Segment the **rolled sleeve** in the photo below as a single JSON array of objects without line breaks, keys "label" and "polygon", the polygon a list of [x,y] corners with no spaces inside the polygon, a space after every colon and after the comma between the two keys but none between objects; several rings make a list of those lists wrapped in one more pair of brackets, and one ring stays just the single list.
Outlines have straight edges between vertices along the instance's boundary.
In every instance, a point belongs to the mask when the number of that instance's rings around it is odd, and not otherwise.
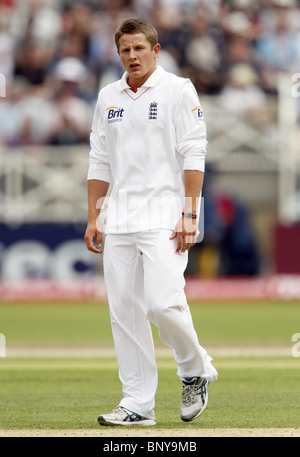
[{"label": "rolled sleeve", "polygon": [[189,79],[184,86],[182,91],[181,96],[176,114],[175,124],[176,132],[176,144],[178,153],[184,158],[183,165],[183,170],[195,170],[204,171],[205,167],[205,163],[207,143],[207,139],[206,124],[204,120],[203,114],[196,91]]},{"label": "rolled sleeve", "polygon": [[92,163],[90,162],[88,170],[87,180],[99,180],[104,181],[110,183],[111,179],[111,175],[110,166],[106,164],[102,163],[103,164],[97,163]]},{"label": "rolled sleeve", "polygon": [[106,144],[105,133],[104,125],[100,107],[101,102],[100,95],[95,109],[90,137],[90,144],[91,148],[89,154],[89,166],[88,170],[87,179],[90,180],[94,179],[109,182],[111,181],[111,174],[109,158],[109,154],[107,150]]},{"label": "rolled sleeve", "polygon": [[205,168],[205,157],[201,157],[197,152],[196,154],[185,156],[183,164],[183,169],[186,170],[196,170],[204,172]]}]

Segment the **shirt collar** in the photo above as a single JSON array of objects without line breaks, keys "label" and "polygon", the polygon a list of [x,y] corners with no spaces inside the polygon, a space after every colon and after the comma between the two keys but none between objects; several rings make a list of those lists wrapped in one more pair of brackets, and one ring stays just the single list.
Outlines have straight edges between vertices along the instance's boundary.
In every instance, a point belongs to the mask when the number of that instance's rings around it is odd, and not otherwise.
[{"label": "shirt collar", "polygon": [[[147,80],[141,87],[151,87],[155,86],[160,76],[164,70],[163,70],[161,66],[157,66],[156,69],[150,76]],[[122,77],[119,81],[119,90],[122,91],[130,88],[127,82],[128,74],[129,73],[125,72]]]}]

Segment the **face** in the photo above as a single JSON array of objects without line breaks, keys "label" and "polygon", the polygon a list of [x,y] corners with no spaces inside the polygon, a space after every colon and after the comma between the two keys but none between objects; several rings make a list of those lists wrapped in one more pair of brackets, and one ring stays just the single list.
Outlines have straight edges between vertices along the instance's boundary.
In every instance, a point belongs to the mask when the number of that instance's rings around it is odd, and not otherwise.
[{"label": "face", "polygon": [[160,45],[156,44],[151,50],[151,45],[142,32],[137,34],[126,34],[122,35],[119,41],[119,47],[118,52],[120,57],[120,61],[128,74],[128,84],[132,87],[141,87],[149,77],[156,69],[156,59],[159,55]]}]

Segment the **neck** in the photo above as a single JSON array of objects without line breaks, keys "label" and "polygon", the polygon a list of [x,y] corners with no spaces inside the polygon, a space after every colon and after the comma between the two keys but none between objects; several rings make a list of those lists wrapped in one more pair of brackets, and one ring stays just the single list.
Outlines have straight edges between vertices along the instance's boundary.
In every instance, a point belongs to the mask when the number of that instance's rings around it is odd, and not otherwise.
[{"label": "neck", "polygon": [[127,78],[127,84],[128,84],[130,88],[135,89],[135,90],[142,86],[149,78],[153,73],[156,69],[156,65],[151,72],[150,72],[142,78],[138,79],[132,78],[131,79],[130,74]]},{"label": "neck", "polygon": [[136,91],[136,90],[144,84],[144,82],[133,81],[132,82],[128,76],[127,81],[127,83],[130,88]]},{"label": "neck", "polygon": [[135,89],[135,90],[142,86],[146,81],[147,81],[148,77],[140,79],[138,79],[130,78],[130,75],[127,79],[127,82],[130,88]]}]

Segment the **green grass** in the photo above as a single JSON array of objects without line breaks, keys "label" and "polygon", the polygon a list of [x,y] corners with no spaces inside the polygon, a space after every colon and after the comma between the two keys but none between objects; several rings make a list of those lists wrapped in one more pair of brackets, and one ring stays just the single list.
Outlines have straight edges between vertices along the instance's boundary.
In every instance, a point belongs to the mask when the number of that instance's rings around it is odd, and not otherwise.
[{"label": "green grass", "polygon": [[[1,389],[0,396],[0,429],[87,429],[99,427],[96,420],[99,413],[108,412],[120,401],[121,388],[117,373],[117,367],[114,359],[99,360],[95,359],[52,359],[48,360],[30,359],[3,359],[1,363],[0,378]],[[209,386],[210,401],[204,416],[196,421],[188,424],[181,421],[179,417],[181,386],[176,374],[176,368],[172,359],[158,359],[159,377],[159,385],[156,398],[156,410],[157,428],[233,428],[298,427],[300,412],[299,389],[300,378],[299,361],[289,358],[258,359],[254,358],[219,359],[215,361],[220,377],[218,381]]]},{"label": "green grass", "polygon": [[5,334],[7,345],[21,343],[32,344],[36,343],[41,344],[111,344],[112,340],[112,336],[110,327],[108,306],[102,305],[81,304],[77,305],[56,303],[54,304],[13,304],[0,305],[0,333]]},{"label": "green grass", "polygon": [[[121,397],[121,387],[116,360],[109,358],[8,358],[0,358],[0,429],[89,429],[98,427],[96,419],[100,412],[108,412],[116,406]],[[300,359],[288,355],[284,357],[214,357],[214,363],[219,373],[219,380],[209,386],[210,398],[205,416],[196,421],[188,424],[181,421],[179,415],[181,385],[176,375],[176,365],[172,358],[157,358],[159,373],[159,385],[156,398],[156,416],[158,428],[232,428],[299,427],[300,407],[299,393],[300,377]],[[0,333],[5,334],[7,347],[17,345],[85,345],[112,346],[108,306],[98,304],[4,304],[0,305]],[[190,305],[194,322],[201,344],[240,345],[283,345],[292,347],[291,336],[300,332],[300,304],[291,302],[276,303],[212,304]],[[157,331],[154,327],[154,339],[158,346],[159,342]]]},{"label": "green grass", "polygon": [[[107,305],[87,304],[76,305],[66,304],[39,304],[29,305],[13,304],[0,304],[0,332],[6,336],[7,345],[12,344],[97,344],[108,345],[112,343],[112,338],[109,319],[109,313]],[[205,343],[230,344],[247,344],[251,343],[260,344],[289,344],[293,334],[300,332],[300,302],[283,302],[278,303],[216,304],[192,304],[191,309],[195,327],[201,342]],[[159,338],[155,327],[154,334],[155,341],[159,344]]]}]

